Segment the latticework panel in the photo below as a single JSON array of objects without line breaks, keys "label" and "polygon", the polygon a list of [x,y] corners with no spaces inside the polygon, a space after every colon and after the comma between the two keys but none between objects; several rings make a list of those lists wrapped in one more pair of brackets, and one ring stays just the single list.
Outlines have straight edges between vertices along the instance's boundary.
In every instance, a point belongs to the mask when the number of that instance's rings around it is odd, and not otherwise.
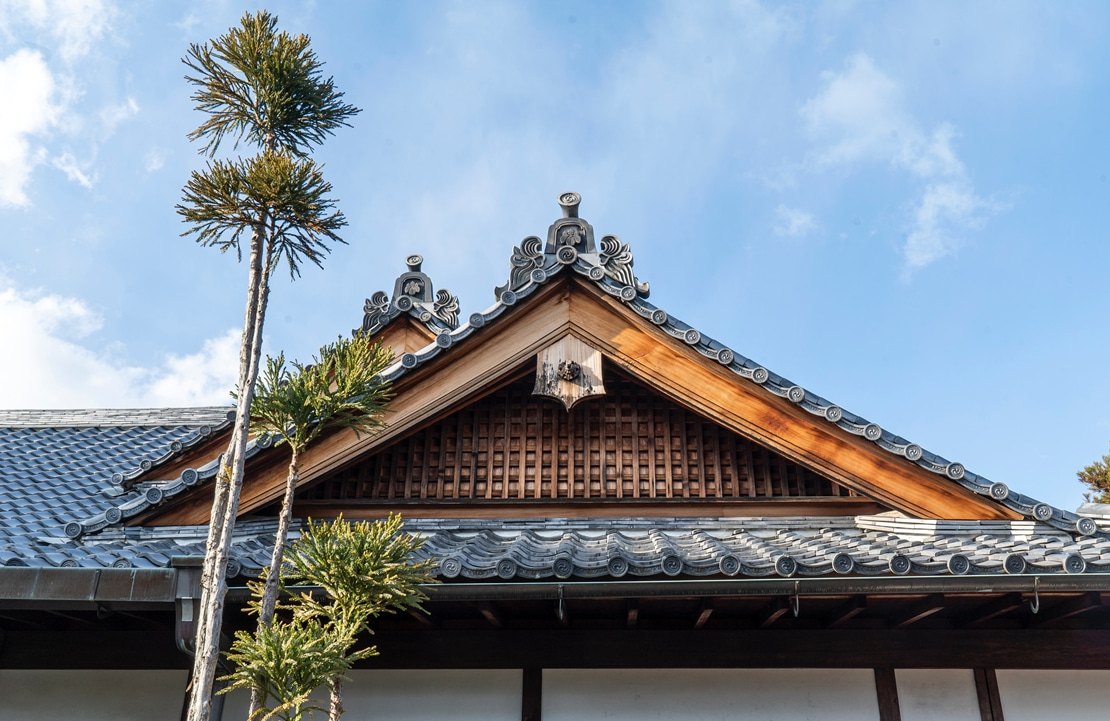
[{"label": "latticework panel", "polygon": [[516,382],[418,432],[379,451],[358,464],[300,493],[303,500],[440,499],[684,499],[849,496],[853,493],[766,448],[697,415],[631,381],[611,375],[605,380],[606,396],[578,403],[569,413],[559,402],[532,396],[532,378]]}]

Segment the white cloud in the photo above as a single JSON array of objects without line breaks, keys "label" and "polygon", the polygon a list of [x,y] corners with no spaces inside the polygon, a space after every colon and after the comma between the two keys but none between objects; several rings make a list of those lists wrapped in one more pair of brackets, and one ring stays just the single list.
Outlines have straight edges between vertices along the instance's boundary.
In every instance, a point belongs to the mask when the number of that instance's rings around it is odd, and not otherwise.
[{"label": "white cloud", "polygon": [[29,26],[52,42],[61,58],[69,63],[89,53],[92,47],[109,30],[116,11],[111,4],[102,0],[7,0],[0,7],[0,29],[11,35],[11,26],[21,23]]},{"label": "white cloud", "polygon": [[184,356],[168,355],[156,368],[131,365],[120,359],[117,352],[93,350],[87,340],[103,326],[103,319],[78,298],[22,291],[0,276],[0,324],[5,340],[5,352],[0,355],[0,375],[9,380],[0,386],[0,408],[121,407],[180,406],[227,403],[237,376],[239,333],[233,330],[206,341],[198,352]]},{"label": "white cloud", "polygon": [[0,114],[0,206],[25,206],[29,202],[25,190],[34,166],[41,162],[45,151],[32,146],[31,137],[45,133],[56,123],[60,109],[55,103],[55,79],[40,53],[22,48],[0,62],[0,98],[4,99],[5,110]]},{"label": "white cloud", "polygon": [[787,237],[803,237],[817,228],[816,223],[811,213],[781,204],[774,210],[778,221],[773,229],[776,235]]},{"label": "white cloud", "polygon": [[146,153],[144,167],[147,173],[152,173],[161,169],[165,163],[165,152],[159,148],[154,148]]},{"label": "white cloud", "polygon": [[922,183],[921,195],[913,204],[903,255],[905,276],[953,252],[967,232],[980,227],[991,216],[1005,208],[1003,204],[979,196],[953,146],[957,132],[950,123],[942,123],[927,134],[907,110],[898,84],[882,72],[867,55],[860,53],[850,58],[841,73],[825,72],[823,90],[804,104],[800,111],[809,132],[820,148],[813,159],[815,169],[869,162],[886,162],[895,168],[906,172]]},{"label": "white cloud", "polygon": [[140,109],[136,100],[132,97],[128,97],[125,102],[117,105],[109,106],[101,110],[100,116],[101,120],[108,132],[113,131],[118,124],[138,113]]},{"label": "white cloud", "polygon": [[893,159],[902,143],[915,133],[909,120],[902,112],[900,92],[896,84],[877,69],[868,56],[859,53],[848,61],[846,69],[840,74],[826,72],[821,76],[827,81],[824,90],[803,105],[800,112],[811,135],[830,144],[817,157],[818,163],[824,165],[850,163],[863,159]]},{"label": "white cloud", "polygon": [[196,353],[184,356],[168,355],[161,368],[154,373],[144,393],[144,404],[163,407],[223,404],[232,402],[229,393],[235,386],[237,380],[241,339],[241,331],[230,329],[220,336],[205,340],[201,350]]},{"label": "white cloud", "polygon": [[56,168],[64,172],[69,180],[76,182],[88,189],[92,189],[94,183],[96,179],[94,175],[90,177],[86,171],[71,153],[64,153],[51,160],[52,165]]},{"label": "white cloud", "polygon": [[[79,135],[85,123],[71,110],[82,94],[77,75],[92,66],[78,64],[107,33],[116,14],[114,6],[104,0],[9,0],[0,4],[0,37],[18,45],[37,45],[36,49],[22,47],[0,61],[0,94],[5,108],[0,114],[0,206],[28,206],[27,188],[35,167],[52,156],[51,165],[63,171],[70,180],[90,188],[95,177],[69,153],[55,153],[44,147],[55,131],[69,135]],[[138,111],[138,103],[129,97],[125,103],[102,110],[101,118],[109,133],[124,119]],[[31,140],[41,138],[38,147]]]},{"label": "white cloud", "polygon": [[961,181],[930,183],[915,209],[913,229],[908,235],[904,246],[905,266],[904,271],[907,275],[954,251],[957,246],[956,232],[980,228],[990,216],[1006,208],[1003,204],[982,199],[968,186]]}]

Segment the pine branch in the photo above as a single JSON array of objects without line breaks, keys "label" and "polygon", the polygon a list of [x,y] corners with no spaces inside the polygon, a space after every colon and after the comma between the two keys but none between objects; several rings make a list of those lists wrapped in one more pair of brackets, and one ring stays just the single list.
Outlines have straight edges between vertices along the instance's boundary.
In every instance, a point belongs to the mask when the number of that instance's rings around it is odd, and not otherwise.
[{"label": "pine branch", "polygon": [[189,134],[190,139],[204,141],[200,148],[202,154],[213,156],[226,137],[234,139],[234,147],[244,140],[259,147],[270,149],[279,148],[296,155],[302,155],[348,121],[361,110],[343,102],[343,93],[336,90],[332,77],[323,78],[321,70],[323,64],[310,47],[310,38],[304,34],[292,35],[276,29],[277,18],[265,11],[244,14],[238,26],[208,43],[191,45],[183,62],[191,72],[185,79],[197,87],[192,96],[197,109],[208,114],[207,120]]}]

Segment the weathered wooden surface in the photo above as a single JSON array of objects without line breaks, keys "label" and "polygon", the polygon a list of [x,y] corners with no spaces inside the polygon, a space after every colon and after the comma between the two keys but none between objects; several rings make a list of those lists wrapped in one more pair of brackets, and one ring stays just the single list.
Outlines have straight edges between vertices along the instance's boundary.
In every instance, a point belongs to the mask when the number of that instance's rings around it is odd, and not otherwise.
[{"label": "weathered wooden surface", "polygon": [[679,406],[631,380],[610,377],[607,396],[582,402],[568,412],[561,404],[531,395],[526,377],[391,445],[300,494],[300,501],[490,499],[519,501],[549,499],[673,499],[691,502],[712,499],[759,499],[821,497],[856,497],[855,493]]},{"label": "weathered wooden surface", "polygon": [[588,398],[605,395],[601,353],[572,335],[567,335],[542,350],[537,356],[537,368],[533,394],[552,398],[560,401],[568,411],[581,401]]}]

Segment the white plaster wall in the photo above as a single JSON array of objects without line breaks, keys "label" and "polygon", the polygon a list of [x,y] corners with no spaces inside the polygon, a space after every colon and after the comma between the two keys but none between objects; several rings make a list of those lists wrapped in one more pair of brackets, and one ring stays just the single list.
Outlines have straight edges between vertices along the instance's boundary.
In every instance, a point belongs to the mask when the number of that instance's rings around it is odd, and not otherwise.
[{"label": "white plaster wall", "polygon": [[823,721],[879,721],[873,669],[622,669],[618,670],[543,670],[543,721],[571,721],[605,719],[612,721],[640,721],[644,719],[686,721],[718,721],[725,719],[760,721],[796,721],[816,719]]},{"label": "white plaster wall", "polygon": [[[506,670],[355,670],[347,673],[351,681],[344,685],[344,720],[355,721],[370,719],[377,721],[520,721],[523,674],[519,669]],[[224,712],[224,721],[239,721],[245,717],[249,699],[249,694],[237,692],[229,695]],[[326,689],[320,689],[316,695],[326,707],[328,695]]]},{"label": "white plaster wall", "polygon": [[0,721],[178,721],[182,707],[187,676],[187,671],[141,670],[0,670]]},{"label": "white plaster wall", "polygon": [[1104,670],[1068,671],[1052,670],[997,670],[997,675],[1000,697],[1006,721],[1092,721],[1096,719],[1110,717],[1110,671]]},{"label": "white plaster wall", "polygon": [[895,672],[902,721],[980,721],[980,713],[974,675],[972,669],[918,669],[908,670],[900,669]]}]

